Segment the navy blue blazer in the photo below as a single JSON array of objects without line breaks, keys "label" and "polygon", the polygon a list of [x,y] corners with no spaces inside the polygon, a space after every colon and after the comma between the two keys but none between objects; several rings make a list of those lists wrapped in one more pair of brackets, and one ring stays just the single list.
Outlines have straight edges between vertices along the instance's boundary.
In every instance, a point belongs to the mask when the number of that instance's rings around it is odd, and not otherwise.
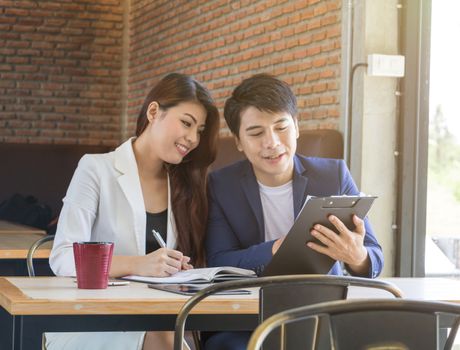
[{"label": "navy blue blazer", "polygon": [[[213,172],[209,176],[208,184],[209,198],[209,215],[206,242],[207,262],[209,266],[235,266],[253,270],[260,275],[272,257],[272,246],[274,241],[265,242],[263,211],[259,191],[259,186],[249,160],[243,160]],[[294,209],[294,218],[298,214],[307,196],[352,195],[357,195],[359,192],[344,161],[333,159],[306,157],[296,155],[294,159],[293,193]],[[377,277],[383,269],[383,254],[367,218],[365,222],[366,233],[364,243],[370,257],[370,267],[367,277]],[[342,275],[340,264],[335,263],[329,274]]]}]

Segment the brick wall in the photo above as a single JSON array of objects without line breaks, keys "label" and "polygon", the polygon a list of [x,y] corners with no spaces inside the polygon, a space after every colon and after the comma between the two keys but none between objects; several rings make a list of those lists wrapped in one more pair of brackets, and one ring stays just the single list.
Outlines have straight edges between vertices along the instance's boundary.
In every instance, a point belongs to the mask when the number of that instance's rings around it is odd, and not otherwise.
[{"label": "brick wall", "polygon": [[[341,0],[267,0],[263,1],[247,0],[234,1],[220,0],[66,0],[14,1],[0,0],[0,142],[118,144],[122,135],[133,133],[136,118],[141,104],[152,83],[168,72],[179,71],[193,75],[210,88],[221,110],[225,99],[241,80],[257,72],[268,72],[276,75],[291,84],[298,98],[301,128],[337,128],[339,112],[340,46],[341,37],[340,28]],[[123,17],[124,2],[130,3],[129,24],[128,118],[126,131],[125,124],[120,122],[123,114],[121,77],[123,53]],[[228,133],[224,122],[222,122],[223,133]]]},{"label": "brick wall", "polygon": [[120,135],[121,95],[120,76],[121,75],[123,16],[122,0],[91,1],[87,0],[34,0],[10,1],[0,0],[0,142],[45,143],[118,144]]},{"label": "brick wall", "polygon": [[[340,90],[339,92],[341,41],[341,0],[266,0],[262,1],[248,0],[233,1],[221,0],[159,1],[143,0],[132,0],[130,15],[130,50],[128,97],[128,130],[132,132],[140,106],[152,83],[168,72],[177,71],[192,74],[211,89],[220,109],[233,88],[243,79],[257,72],[269,72],[290,83],[298,98],[301,128],[338,128]],[[222,122],[223,133],[229,133]]]}]

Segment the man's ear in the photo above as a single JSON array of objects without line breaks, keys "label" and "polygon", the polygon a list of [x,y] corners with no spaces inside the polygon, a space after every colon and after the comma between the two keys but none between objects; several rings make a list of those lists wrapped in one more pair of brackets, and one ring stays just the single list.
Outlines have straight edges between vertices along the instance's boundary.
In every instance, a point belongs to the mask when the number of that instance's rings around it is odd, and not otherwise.
[{"label": "man's ear", "polygon": [[154,101],[150,103],[147,109],[147,118],[149,122],[153,122],[153,121],[159,114],[159,104],[155,101]]},{"label": "man's ear", "polygon": [[234,135],[234,138],[236,146],[238,150],[238,151],[243,152],[243,147],[242,149],[241,143],[239,137]]},{"label": "man's ear", "polygon": [[298,122],[297,118],[294,118],[294,124],[296,131],[296,139],[298,139],[300,135],[298,124]]}]

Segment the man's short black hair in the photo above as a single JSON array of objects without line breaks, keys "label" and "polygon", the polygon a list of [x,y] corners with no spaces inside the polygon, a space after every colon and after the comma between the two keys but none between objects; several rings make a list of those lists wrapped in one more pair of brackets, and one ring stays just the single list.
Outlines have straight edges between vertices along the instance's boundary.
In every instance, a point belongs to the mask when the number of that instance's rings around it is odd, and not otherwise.
[{"label": "man's short black hair", "polygon": [[295,96],[288,84],[268,74],[262,73],[253,76],[242,81],[234,90],[231,97],[226,101],[224,109],[224,116],[228,126],[233,134],[239,138],[239,132],[241,116],[245,109],[252,106],[262,111],[267,111],[272,113],[287,112],[295,119],[297,115],[297,104]]}]

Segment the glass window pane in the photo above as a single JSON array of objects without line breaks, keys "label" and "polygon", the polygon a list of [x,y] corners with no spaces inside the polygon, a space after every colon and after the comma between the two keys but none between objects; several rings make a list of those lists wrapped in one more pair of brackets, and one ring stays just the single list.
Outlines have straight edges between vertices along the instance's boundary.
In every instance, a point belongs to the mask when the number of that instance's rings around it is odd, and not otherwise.
[{"label": "glass window pane", "polygon": [[460,102],[459,82],[460,78],[460,45],[455,44],[451,39],[460,37],[460,0],[437,0],[432,3],[430,74],[430,100],[429,150],[428,171],[427,211],[426,253],[425,268],[427,275],[447,275],[460,274]]}]

